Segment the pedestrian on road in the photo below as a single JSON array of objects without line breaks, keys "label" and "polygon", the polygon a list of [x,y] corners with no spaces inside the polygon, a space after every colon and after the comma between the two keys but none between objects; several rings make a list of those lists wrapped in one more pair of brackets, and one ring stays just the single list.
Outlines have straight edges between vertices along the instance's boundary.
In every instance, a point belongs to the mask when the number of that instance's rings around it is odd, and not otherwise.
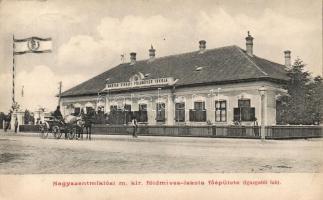
[{"label": "pedestrian on road", "polygon": [[259,128],[257,119],[255,116],[253,124],[254,135],[256,136],[259,136]]},{"label": "pedestrian on road", "polygon": [[95,111],[91,109],[90,111],[86,113],[87,114],[83,116],[84,122],[84,126],[86,130],[86,135],[87,133],[86,139],[91,140],[92,128],[92,124],[96,121],[95,118],[96,120],[96,115]]},{"label": "pedestrian on road", "polygon": [[11,117],[11,111],[10,111],[7,116],[5,122],[5,127],[4,131],[6,132],[10,127]]},{"label": "pedestrian on road", "polygon": [[15,133],[17,133],[18,127],[18,120],[16,116],[14,125],[15,129]]},{"label": "pedestrian on road", "polygon": [[133,117],[132,120],[133,132],[132,136],[134,137],[132,138],[137,138],[138,137],[137,134],[137,130],[138,126],[136,117]]}]

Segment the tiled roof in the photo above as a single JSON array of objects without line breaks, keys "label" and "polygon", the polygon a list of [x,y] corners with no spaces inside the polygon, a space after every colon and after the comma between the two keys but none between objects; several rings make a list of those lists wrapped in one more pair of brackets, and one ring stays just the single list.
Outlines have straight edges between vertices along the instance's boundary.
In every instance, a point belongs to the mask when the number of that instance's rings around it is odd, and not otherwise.
[{"label": "tiled roof", "polygon": [[[138,61],[133,65],[126,63],[121,64],[70,89],[62,93],[62,97],[96,94],[105,88],[106,79],[109,79],[108,83],[127,82],[134,75],[140,73],[150,75],[146,79],[151,79],[169,77],[173,77],[178,80],[175,86],[180,87],[211,83],[215,84],[253,80],[287,81],[288,79],[284,66],[256,56],[250,56],[243,50],[237,46],[227,46],[219,48],[207,50],[203,53],[196,51],[187,53],[156,58],[153,61],[145,60]],[[198,68],[201,70],[196,70]]]}]

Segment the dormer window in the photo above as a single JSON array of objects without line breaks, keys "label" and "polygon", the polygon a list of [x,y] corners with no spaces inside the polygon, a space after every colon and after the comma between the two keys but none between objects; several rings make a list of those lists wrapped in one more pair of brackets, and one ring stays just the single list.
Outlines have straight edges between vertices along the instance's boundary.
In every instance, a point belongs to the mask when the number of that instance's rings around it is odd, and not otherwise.
[{"label": "dormer window", "polygon": [[150,75],[150,73],[148,73],[143,76],[146,78],[148,78]]},{"label": "dormer window", "polygon": [[197,65],[195,71],[202,71],[203,67],[197,67]]}]

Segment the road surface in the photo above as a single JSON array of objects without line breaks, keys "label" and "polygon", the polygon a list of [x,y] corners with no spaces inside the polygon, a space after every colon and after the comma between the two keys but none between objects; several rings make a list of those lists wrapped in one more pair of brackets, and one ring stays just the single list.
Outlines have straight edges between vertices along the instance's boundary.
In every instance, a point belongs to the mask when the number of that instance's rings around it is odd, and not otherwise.
[{"label": "road surface", "polygon": [[0,174],[69,174],[80,173],[84,174],[111,173],[230,173],[295,172],[322,172],[323,156],[323,139],[293,140],[268,140],[262,143],[260,140],[244,139],[198,138],[142,136],[134,139],[129,136],[94,136],[92,141],[85,140],[45,139],[38,138],[36,133],[17,134],[0,132]]}]

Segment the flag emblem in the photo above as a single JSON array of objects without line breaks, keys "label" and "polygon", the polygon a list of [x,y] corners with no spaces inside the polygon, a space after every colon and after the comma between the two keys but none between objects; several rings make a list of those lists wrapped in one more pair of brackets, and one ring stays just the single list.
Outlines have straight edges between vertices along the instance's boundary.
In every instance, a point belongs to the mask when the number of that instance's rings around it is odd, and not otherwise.
[{"label": "flag emblem", "polygon": [[39,42],[40,41],[38,41],[33,38],[30,38],[32,39],[28,41],[27,46],[28,44],[28,49],[32,51],[35,51],[39,49],[39,44],[40,46]]},{"label": "flag emblem", "polygon": [[50,38],[45,38],[33,37],[29,37],[31,38],[19,39],[14,39],[14,53],[15,55],[19,55],[27,53],[47,53],[51,52],[52,48],[52,39]]}]

